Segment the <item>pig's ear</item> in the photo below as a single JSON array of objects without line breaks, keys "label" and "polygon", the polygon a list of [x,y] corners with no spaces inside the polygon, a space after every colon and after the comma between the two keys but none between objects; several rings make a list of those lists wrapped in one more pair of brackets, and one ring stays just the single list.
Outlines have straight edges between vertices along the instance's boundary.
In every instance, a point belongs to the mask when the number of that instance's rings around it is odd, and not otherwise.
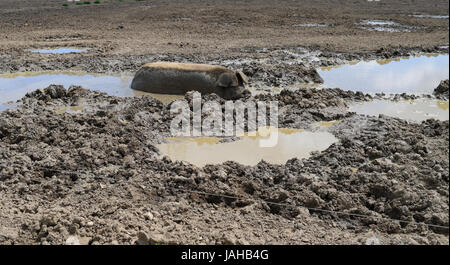
[{"label": "pig's ear", "polygon": [[244,73],[240,71],[236,71],[236,75],[239,81],[239,84],[248,84],[248,78]]},{"label": "pig's ear", "polygon": [[232,74],[228,73],[224,73],[220,75],[218,81],[217,80],[218,86],[226,88],[229,87],[233,86],[237,86],[237,81],[235,77]]}]

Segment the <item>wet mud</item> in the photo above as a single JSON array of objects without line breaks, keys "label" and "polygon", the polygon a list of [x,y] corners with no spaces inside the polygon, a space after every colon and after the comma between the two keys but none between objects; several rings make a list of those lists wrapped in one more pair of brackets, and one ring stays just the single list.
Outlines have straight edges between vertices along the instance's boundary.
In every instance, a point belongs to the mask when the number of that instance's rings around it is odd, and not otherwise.
[{"label": "wet mud", "polygon": [[[409,123],[401,119],[360,115],[346,112],[347,100],[358,97],[356,93],[332,89],[302,89],[298,91],[284,91],[277,95],[259,95],[245,100],[278,99],[280,103],[280,127],[325,131],[340,139],[322,152],[313,152],[309,158],[293,158],[279,165],[262,161],[252,166],[229,162],[198,167],[189,163],[163,157],[157,146],[168,141],[171,115],[168,107],[150,96],[121,98],[76,87],[51,86],[43,90],[38,90],[22,98],[20,107],[0,113],[0,138],[2,213],[2,243],[62,244],[74,236],[86,244],[185,243],[283,244],[352,243],[364,244],[369,237],[375,236],[386,244],[448,244],[448,216],[448,121],[427,120],[421,123]],[[56,114],[54,110],[68,105],[77,106],[81,102],[85,107],[74,112]],[[245,222],[243,232],[230,232],[229,228]],[[204,96],[203,100],[223,101],[215,96]],[[209,229],[211,221],[217,225],[216,229]],[[327,126],[318,126],[322,121],[328,121]],[[325,237],[316,237],[321,232]]]},{"label": "wet mud", "polygon": [[438,86],[434,89],[433,94],[439,98],[441,99],[448,100],[449,98],[449,79],[445,80],[442,80]]}]

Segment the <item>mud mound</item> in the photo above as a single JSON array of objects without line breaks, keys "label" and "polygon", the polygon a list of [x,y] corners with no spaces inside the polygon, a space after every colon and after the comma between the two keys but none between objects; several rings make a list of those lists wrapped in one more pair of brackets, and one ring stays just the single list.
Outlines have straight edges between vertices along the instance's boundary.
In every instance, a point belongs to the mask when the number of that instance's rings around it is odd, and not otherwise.
[{"label": "mud mound", "polygon": [[253,84],[254,83],[260,82],[264,85],[274,87],[282,87],[296,83],[323,83],[323,80],[315,69],[299,65],[261,65],[254,63],[246,65],[244,64],[243,68],[243,72],[252,79]]},{"label": "mud mound", "polygon": [[449,81],[448,79],[440,82],[439,86],[434,90],[433,94],[439,98],[448,100],[449,98]]}]

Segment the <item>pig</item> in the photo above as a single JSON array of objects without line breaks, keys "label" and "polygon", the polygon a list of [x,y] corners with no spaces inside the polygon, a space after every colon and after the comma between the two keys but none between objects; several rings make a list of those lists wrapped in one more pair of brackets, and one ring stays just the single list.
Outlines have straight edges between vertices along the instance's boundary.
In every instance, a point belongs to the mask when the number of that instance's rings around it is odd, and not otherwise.
[{"label": "pig", "polygon": [[156,62],[143,65],[136,73],[132,81],[131,88],[137,90],[153,93],[164,94],[178,94],[182,95],[189,91],[194,90],[204,94],[214,93],[223,98],[231,100],[241,98],[246,93],[245,85],[249,83],[246,75],[240,71],[233,71],[222,66],[201,64],[178,63],[170,62]]}]

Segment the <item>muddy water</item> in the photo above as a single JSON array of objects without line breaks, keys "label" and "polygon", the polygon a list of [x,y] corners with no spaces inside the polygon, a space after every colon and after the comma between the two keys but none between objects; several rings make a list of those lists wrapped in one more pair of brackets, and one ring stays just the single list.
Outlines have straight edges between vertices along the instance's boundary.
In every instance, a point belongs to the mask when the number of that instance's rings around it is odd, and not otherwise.
[{"label": "muddy water", "polygon": [[75,53],[79,53],[86,52],[86,49],[73,48],[69,48],[63,47],[65,48],[58,48],[44,49],[40,49],[32,50],[30,51],[34,53],[51,54],[60,54]]},{"label": "muddy water", "polygon": [[176,99],[182,98],[182,96],[174,95],[170,95],[156,94],[133,90],[130,87],[132,76],[119,76],[96,74],[91,74],[75,72],[35,72],[31,73],[0,74],[0,110],[7,108],[7,102],[14,102],[21,98],[27,93],[39,89],[45,88],[52,84],[62,85],[66,88],[72,85],[78,85],[88,89],[105,92],[111,95],[124,97],[149,95],[158,99],[164,103],[168,103]]},{"label": "muddy water", "polygon": [[158,147],[162,154],[169,156],[172,160],[186,161],[198,166],[203,166],[207,164],[215,164],[222,163],[226,161],[234,161],[246,165],[255,165],[262,160],[275,164],[283,164],[288,160],[292,158],[308,158],[313,151],[322,151],[328,148],[332,144],[339,140],[328,132],[311,132],[295,129],[286,129],[280,128],[278,131],[278,143],[273,147],[260,147],[259,143],[261,139],[268,139],[259,133],[255,136],[244,135],[237,141],[225,143],[220,143],[220,138],[209,137],[189,138],[169,138],[167,143],[160,144]]},{"label": "muddy water", "polygon": [[396,102],[385,100],[376,100],[366,103],[356,104],[350,107],[348,110],[361,114],[376,116],[380,114],[403,119],[414,122],[420,122],[432,118],[440,120],[449,120],[449,101],[426,99],[419,99],[415,100],[405,100]]},{"label": "muddy water", "polygon": [[410,16],[418,18],[424,18],[441,19],[449,19],[449,16],[447,15],[437,15],[421,14],[416,14],[414,15],[410,15]]},{"label": "muddy water", "polygon": [[439,85],[440,81],[449,78],[449,55],[430,54],[417,57],[387,60],[381,60],[353,62],[349,64],[335,67],[327,67],[319,68],[318,71],[324,82],[323,87],[337,87],[346,90],[361,91],[367,93],[379,93],[394,94],[398,93],[419,94],[432,94],[433,90]]}]

